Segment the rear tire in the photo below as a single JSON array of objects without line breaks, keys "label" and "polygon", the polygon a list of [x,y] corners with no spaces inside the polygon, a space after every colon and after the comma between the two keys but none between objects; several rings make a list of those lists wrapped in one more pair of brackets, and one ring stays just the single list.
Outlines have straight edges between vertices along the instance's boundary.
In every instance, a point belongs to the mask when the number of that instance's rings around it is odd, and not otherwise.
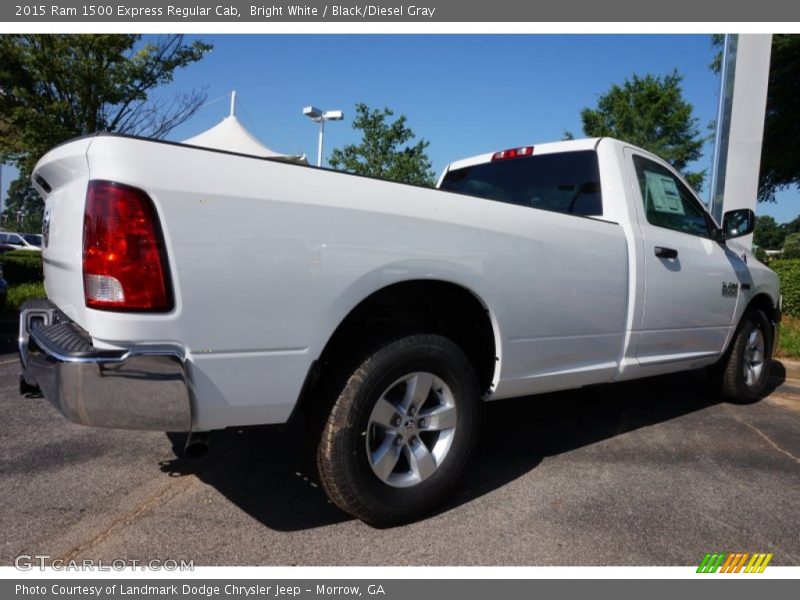
[{"label": "rear tire", "polygon": [[420,518],[441,504],[450,496],[464,471],[474,445],[478,423],[479,389],[472,365],[459,347],[446,338],[436,335],[412,335],[388,343],[369,355],[352,373],[338,396],[325,423],[317,453],[317,467],[322,485],[331,500],[346,512],[374,526],[388,526]]},{"label": "rear tire", "polygon": [[760,400],[765,394],[769,377],[772,357],[773,331],[769,320],[761,310],[749,309],[743,316],[730,348],[718,364],[712,368],[711,374],[717,393],[727,400],[736,403],[751,403]]}]

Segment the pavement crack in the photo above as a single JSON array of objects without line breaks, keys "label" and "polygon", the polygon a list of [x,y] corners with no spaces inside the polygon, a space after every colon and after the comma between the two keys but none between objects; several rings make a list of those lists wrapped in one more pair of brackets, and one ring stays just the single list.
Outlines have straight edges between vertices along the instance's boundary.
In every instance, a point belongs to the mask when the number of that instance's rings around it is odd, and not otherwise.
[{"label": "pavement crack", "polygon": [[136,522],[140,518],[150,509],[155,506],[167,502],[187,490],[197,479],[192,476],[179,478],[173,483],[167,486],[155,495],[145,500],[129,512],[116,518],[100,532],[90,539],[71,549],[58,558],[65,562],[69,562],[94,547],[114,534]]},{"label": "pavement crack", "polygon": [[771,446],[777,451],[787,456],[800,465],[800,458],[780,446],[759,428],[732,412],[732,416],[737,420],[748,427],[755,432]]}]

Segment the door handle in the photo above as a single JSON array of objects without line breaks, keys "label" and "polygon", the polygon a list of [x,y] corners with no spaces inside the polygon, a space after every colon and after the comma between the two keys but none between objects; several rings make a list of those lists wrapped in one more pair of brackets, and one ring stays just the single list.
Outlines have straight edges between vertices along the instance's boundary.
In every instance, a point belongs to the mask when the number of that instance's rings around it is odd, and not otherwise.
[{"label": "door handle", "polygon": [[678,251],[674,249],[665,247],[655,246],[654,249],[655,255],[660,258],[672,259],[676,259],[678,256]]}]

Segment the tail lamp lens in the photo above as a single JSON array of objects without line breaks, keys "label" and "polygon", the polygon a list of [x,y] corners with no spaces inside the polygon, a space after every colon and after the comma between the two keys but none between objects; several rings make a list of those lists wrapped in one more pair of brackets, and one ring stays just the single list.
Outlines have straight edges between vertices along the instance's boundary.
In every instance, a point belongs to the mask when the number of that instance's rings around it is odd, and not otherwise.
[{"label": "tail lamp lens", "polygon": [[527,146],[525,147],[513,148],[494,153],[491,159],[492,162],[522,157],[531,156],[534,151],[534,146]]},{"label": "tail lamp lens", "polygon": [[105,181],[91,181],[88,188],[84,218],[83,245],[83,267],[85,302],[88,307],[107,310],[132,311],[169,311],[173,305],[162,234],[152,201],[143,191],[117,183]]}]

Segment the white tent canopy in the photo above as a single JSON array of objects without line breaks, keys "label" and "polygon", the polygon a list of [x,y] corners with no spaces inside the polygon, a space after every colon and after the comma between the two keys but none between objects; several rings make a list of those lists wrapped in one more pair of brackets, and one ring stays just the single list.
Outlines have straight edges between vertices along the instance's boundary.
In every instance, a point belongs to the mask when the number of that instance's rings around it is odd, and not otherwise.
[{"label": "white tent canopy", "polygon": [[263,157],[274,158],[290,162],[307,163],[305,155],[289,155],[280,153],[270,149],[248,131],[239,121],[234,114],[235,100],[235,91],[231,103],[231,114],[213,127],[195,136],[183,141],[184,144],[198,146]]}]

